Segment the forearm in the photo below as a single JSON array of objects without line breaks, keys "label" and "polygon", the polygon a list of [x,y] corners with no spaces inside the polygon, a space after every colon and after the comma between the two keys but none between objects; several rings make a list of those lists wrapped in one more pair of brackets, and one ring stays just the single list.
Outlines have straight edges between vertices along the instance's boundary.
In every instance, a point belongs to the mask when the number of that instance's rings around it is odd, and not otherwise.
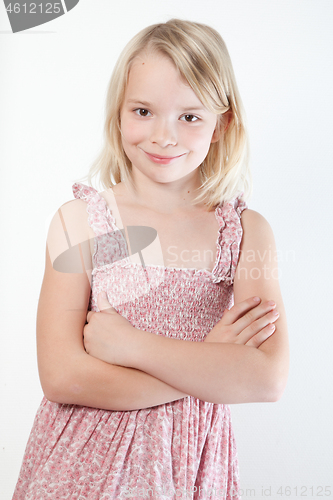
[{"label": "forearm", "polygon": [[162,404],[185,397],[187,394],[148,374],[133,368],[111,365],[82,352],[74,357],[68,359],[66,365],[72,367],[68,369],[62,369],[52,388],[45,392],[46,397],[52,401],[65,404],[74,404],[98,408],[107,410],[122,411],[136,410]]},{"label": "forearm", "polygon": [[275,401],[277,397],[276,373],[268,355],[260,350],[249,346],[236,344],[195,342],[166,338],[149,332],[141,331],[127,365],[146,372],[185,393],[208,402],[230,404],[237,403]]}]

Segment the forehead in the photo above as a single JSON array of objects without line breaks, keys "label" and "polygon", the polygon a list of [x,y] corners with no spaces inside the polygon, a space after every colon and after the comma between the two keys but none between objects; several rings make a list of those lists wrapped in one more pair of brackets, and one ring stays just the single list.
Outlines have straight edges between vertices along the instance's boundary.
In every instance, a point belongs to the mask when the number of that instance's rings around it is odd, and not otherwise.
[{"label": "forehead", "polygon": [[130,72],[138,71],[140,68],[145,69],[160,68],[164,66],[168,66],[169,70],[176,72],[180,78],[184,80],[185,83],[187,83],[180,73],[178,69],[172,59],[168,55],[161,52],[157,50],[151,49],[145,49],[138,54],[133,60],[131,65]]},{"label": "forehead", "polygon": [[172,60],[166,55],[154,52],[141,52],[132,62],[129,72],[126,90],[126,96],[129,97],[132,93],[137,94],[140,92],[149,93],[153,92],[156,93],[164,91],[175,91],[190,95],[195,95],[192,89],[186,80],[182,75]]}]

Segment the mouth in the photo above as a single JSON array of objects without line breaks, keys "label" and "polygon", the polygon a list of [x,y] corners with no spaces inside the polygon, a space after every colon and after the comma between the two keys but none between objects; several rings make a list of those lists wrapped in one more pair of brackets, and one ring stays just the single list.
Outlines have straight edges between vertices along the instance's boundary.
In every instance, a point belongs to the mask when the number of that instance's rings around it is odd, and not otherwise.
[{"label": "mouth", "polygon": [[175,160],[176,160],[184,155],[185,153],[182,154],[177,156],[161,156],[156,154],[152,154],[142,150],[146,155],[147,157],[156,163],[164,164],[168,164]]}]

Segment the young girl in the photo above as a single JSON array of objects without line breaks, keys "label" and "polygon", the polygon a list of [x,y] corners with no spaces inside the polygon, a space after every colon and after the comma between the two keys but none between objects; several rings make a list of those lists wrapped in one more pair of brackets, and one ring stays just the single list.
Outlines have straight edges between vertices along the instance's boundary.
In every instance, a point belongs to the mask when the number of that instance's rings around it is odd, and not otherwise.
[{"label": "young girl", "polygon": [[107,99],[104,148],[88,179],[98,172],[106,191],[100,192],[79,182],[72,187],[76,199],[60,207],[51,224],[47,244],[45,275],[40,296],[37,323],[38,364],[44,395],[28,442],[13,500],[80,499],[92,500],[128,498],[240,499],[240,490],[236,449],[228,404],[279,400],[285,387],[288,369],[288,347],[286,318],[277,277],[274,236],[268,223],[259,213],[248,209],[243,197],[249,193],[246,136],[243,111],[227,49],[217,31],[203,24],[174,19],[146,28],[131,40],[118,60],[111,79]]}]

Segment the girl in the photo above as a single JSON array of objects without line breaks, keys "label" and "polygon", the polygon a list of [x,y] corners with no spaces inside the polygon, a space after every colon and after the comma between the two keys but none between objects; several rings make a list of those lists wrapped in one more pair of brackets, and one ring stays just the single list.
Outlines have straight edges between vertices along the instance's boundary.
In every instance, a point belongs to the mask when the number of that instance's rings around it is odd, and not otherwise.
[{"label": "girl", "polygon": [[288,347],[286,318],[277,277],[274,236],[268,223],[259,213],[248,209],[243,198],[250,190],[247,165],[247,142],[242,107],[227,49],[217,31],[203,24],[174,19],[146,28],[133,38],[120,56],[111,79],[107,99],[104,148],[88,179],[99,173],[105,189],[102,193],[80,183],[73,185],[75,199],[60,208],[51,223],[47,245],[45,275],[40,296],[37,321],[38,364],[44,395],[30,435],[13,500],[149,498],[240,499],[238,465],[229,404],[279,400],[285,387],[288,369]]}]

